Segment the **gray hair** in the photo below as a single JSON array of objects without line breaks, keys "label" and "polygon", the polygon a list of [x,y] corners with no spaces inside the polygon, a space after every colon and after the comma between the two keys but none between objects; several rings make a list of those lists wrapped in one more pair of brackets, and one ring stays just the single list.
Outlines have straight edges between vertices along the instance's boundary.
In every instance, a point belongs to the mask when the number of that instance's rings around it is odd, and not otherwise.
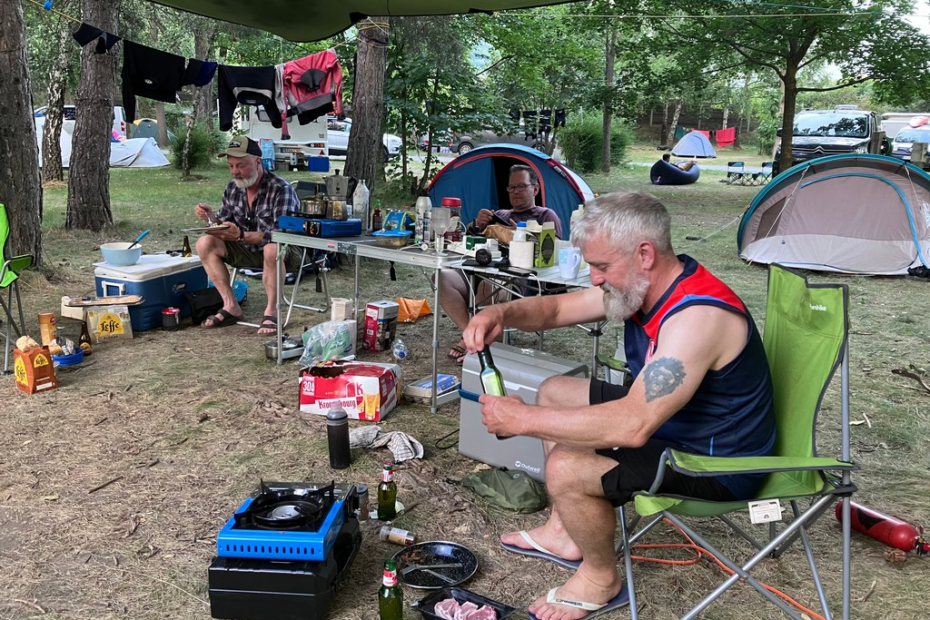
[{"label": "gray hair", "polygon": [[671,242],[671,221],[670,216],[664,205],[655,198],[646,194],[637,192],[616,192],[601,196],[585,204],[584,214],[571,230],[571,237],[575,245],[582,246],[598,235],[604,235],[619,248],[631,248],[642,241],[649,241],[655,248],[658,253],[674,255]]}]

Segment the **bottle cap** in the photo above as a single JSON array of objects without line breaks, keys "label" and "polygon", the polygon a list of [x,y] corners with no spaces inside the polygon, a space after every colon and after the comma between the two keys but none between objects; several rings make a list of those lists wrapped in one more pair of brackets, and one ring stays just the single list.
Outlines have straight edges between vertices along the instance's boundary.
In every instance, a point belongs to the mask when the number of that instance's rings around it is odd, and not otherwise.
[{"label": "bottle cap", "polygon": [[336,408],[333,408],[328,411],[326,415],[328,425],[339,425],[343,423],[343,421],[347,420],[348,416],[345,410],[340,407]]},{"label": "bottle cap", "polygon": [[517,224],[517,228],[525,228],[527,227],[527,223],[525,222],[520,222],[518,223]]}]

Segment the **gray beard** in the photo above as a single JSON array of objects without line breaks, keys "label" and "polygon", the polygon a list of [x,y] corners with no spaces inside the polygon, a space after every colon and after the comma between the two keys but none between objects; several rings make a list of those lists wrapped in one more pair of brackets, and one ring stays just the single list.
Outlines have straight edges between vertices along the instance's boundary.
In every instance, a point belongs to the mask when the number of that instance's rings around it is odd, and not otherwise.
[{"label": "gray beard", "polygon": [[649,288],[649,281],[644,278],[635,280],[626,290],[618,289],[606,283],[600,285],[604,293],[603,300],[605,312],[608,319],[614,321],[625,321],[634,315],[642,306]]},{"label": "gray beard", "polygon": [[257,182],[259,175],[260,174],[256,171],[254,175],[247,177],[243,179],[233,179],[236,186],[241,189],[246,189],[252,186]]}]

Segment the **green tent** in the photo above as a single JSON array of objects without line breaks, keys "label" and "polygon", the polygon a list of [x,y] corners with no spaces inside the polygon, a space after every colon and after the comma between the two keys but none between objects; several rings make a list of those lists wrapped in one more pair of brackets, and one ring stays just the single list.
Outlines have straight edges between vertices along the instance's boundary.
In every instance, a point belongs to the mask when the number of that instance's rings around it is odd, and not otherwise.
[{"label": "green tent", "polygon": [[489,13],[496,11],[566,3],[568,0],[341,0],[337,2],[318,0],[295,2],[291,0],[265,0],[258,2],[251,0],[150,0],[156,3],[196,14],[260,29],[293,41],[314,41],[328,38],[349,28],[357,22],[370,16],[381,16],[444,15],[470,13]]}]

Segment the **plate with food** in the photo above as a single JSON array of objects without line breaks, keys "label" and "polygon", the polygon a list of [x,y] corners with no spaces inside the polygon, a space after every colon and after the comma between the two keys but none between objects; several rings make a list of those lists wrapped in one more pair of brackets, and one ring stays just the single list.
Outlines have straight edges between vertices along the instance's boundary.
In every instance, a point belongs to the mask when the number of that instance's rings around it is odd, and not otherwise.
[{"label": "plate with food", "polygon": [[212,231],[216,231],[229,229],[231,227],[227,224],[218,224],[218,225],[199,227],[190,228],[181,230],[182,232],[189,233],[204,233]]}]

